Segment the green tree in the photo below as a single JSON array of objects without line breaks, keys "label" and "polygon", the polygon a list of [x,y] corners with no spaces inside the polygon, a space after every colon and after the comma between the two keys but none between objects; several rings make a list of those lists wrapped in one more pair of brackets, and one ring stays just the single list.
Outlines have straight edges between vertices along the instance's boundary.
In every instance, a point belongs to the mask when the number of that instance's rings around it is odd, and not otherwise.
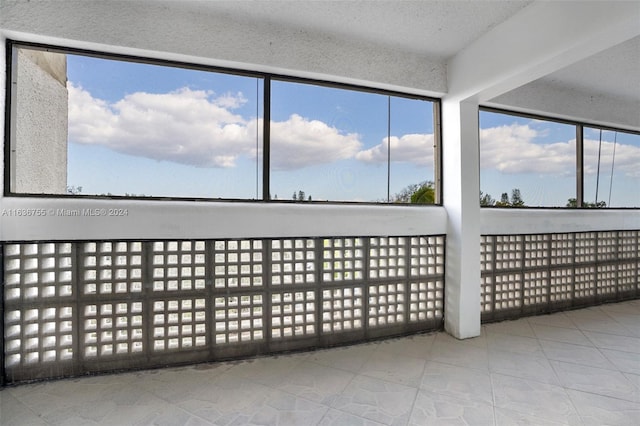
[{"label": "green tree", "polygon": [[[602,201],[597,201],[599,202],[583,202],[583,203],[582,207],[587,208],[605,208],[607,207],[606,202]],[[577,207],[577,199],[575,198],[569,198],[567,202],[566,207],[573,207],[573,208]]]},{"label": "green tree", "polygon": [[483,191],[480,191],[480,205],[483,206],[493,206],[496,204],[496,200],[492,198],[490,194],[484,194]]},{"label": "green tree", "polygon": [[496,206],[501,207],[509,207],[510,205],[510,203],[508,193],[507,194],[506,192],[501,194],[501,199],[495,203]]},{"label": "green tree", "polygon": [[304,191],[300,190],[298,191],[294,191],[292,197],[293,201],[312,201],[312,196],[310,195],[307,196]]},{"label": "green tree", "polygon": [[402,189],[402,190],[391,197],[390,201],[394,203],[428,204],[435,204],[435,192],[434,183],[430,181],[424,181],[417,184],[411,184]]},{"label": "green tree", "polygon": [[521,191],[517,188],[516,188],[512,190],[511,201],[511,206],[514,207],[521,207],[525,205],[525,204],[521,196]]},{"label": "green tree", "polygon": [[511,194],[511,199],[508,193],[502,193],[500,201],[494,201],[489,194],[483,195],[482,190],[479,197],[481,197],[480,202],[481,206],[486,206],[493,205],[499,207],[522,207],[527,206],[522,198],[521,191],[517,188],[513,188]]}]

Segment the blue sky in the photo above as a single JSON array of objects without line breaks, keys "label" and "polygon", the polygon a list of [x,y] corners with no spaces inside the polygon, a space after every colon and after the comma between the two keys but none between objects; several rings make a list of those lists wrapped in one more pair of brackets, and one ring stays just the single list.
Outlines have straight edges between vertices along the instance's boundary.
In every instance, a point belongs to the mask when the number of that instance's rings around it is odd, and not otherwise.
[{"label": "blue sky", "polygon": [[[68,55],[69,128],[68,185],[82,186],[84,194],[102,194],[254,199],[262,196],[262,79],[177,68]],[[388,102],[391,102],[391,155],[390,192],[392,196],[408,185],[433,179],[433,104],[427,101],[275,80],[272,84],[271,120],[271,197],[288,200],[300,189],[317,200],[354,201],[381,201],[387,198],[387,132]],[[500,194],[519,187],[527,206],[564,206],[568,198],[575,197],[575,127],[568,125],[482,111],[480,119],[481,189],[499,200]],[[595,198],[597,148],[601,151],[598,197],[614,206],[640,206],[640,166],[640,136],[605,132],[601,143],[598,130],[585,129],[585,199]],[[611,181],[612,159],[615,167]]]},{"label": "blue sky", "polygon": [[[85,194],[133,194],[217,198],[261,198],[262,134],[262,79],[68,55],[70,144],[68,184],[82,187]],[[389,97],[384,95],[273,80],[272,84],[271,195],[280,199],[291,199],[293,193],[301,190],[316,200],[358,201],[379,201],[387,198],[387,123]],[[391,195],[408,185],[433,179],[433,105],[429,101],[391,97]]]},{"label": "blue sky", "polygon": [[[527,206],[549,206],[562,207],[566,205],[569,198],[576,198],[576,129],[573,125],[482,111],[480,115],[481,190],[499,200],[502,193],[511,194],[513,188],[519,188]],[[612,207],[640,207],[640,135],[604,130],[601,142],[599,129],[584,128],[584,201],[596,202],[596,177],[599,181],[597,201],[604,201]],[[600,169],[598,173],[598,156],[600,160]]]}]

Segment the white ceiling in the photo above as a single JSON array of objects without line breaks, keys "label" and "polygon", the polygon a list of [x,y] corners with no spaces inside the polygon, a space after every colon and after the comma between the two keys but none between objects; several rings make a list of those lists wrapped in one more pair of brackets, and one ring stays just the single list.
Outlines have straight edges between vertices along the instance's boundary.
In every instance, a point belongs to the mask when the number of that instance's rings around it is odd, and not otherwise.
[{"label": "white ceiling", "polygon": [[[189,6],[208,12],[228,15],[230,19],[264,22],[294,29],[299,28],[318,33],[329,34],[338,39],[343,38],[356,39],[422,55],[437,60],[447,60],[494,27],[504,22],[530,4],[531,0],[458,1],[454,0],[438,1],[269,1],[234,1],[190,2]],[[549,75],[540,80],[545,83],[604,96],[640,102],[640,36]]]},{"label": "white ceiling", "polygon": [[631,101],[640,101],[640,37],[636,37],[628,41],[606,50],[546,76],[542,80],[552,85],[559,85],[585,92],[590,92],[596,95],[603,95],[621,99],[627,99]]},{"label": "white ceiling", "polygon": [[[610,120],[640,129],[640,1],[556,0],[355,0],[348,1],[272,0],[104,0],[92,2],[81,0],[60,0],[53,2],[22,0],[0,0],[0,27],[14,32],[9,36],[20,39],[27,33],[42,34],[45,38],[32,41],[72,40],[180,54],[189,57],[217,59],[232,67],[247,64],[276,73],[294,69],[296,75],[322,78],[326,75],[357,83],[376,83],[376,87],[409,88],[435,96],[446,95],[454,82],[451,76],[456,59],[473,56],[471,74],[489,69],[488,79],[504,70],[500,61],[516,53],[521,61],[527,53],[518,48],[523,40],[530,39],[531,29],[519,31],[519,25],[533,15],[540,21],[540,29],[544,32],[545,21],[558,9],[575,18],[552,23],[584,34],[585,24],[579,20],[585,16],[595,22],[589,10],[631,10],[628,21],[638,18],[638,31],[630,31],[616,40],[628,40],[600,52],[598,46],[610,46],[606,40],[598,45],[599,28],[593,28],[589,52],[599,52],[590,57],[576,56],[577,61],[563,69],[550,68],[532,77],[546,76],[528,83],[523,79],[518,89],[507,88],[512,99],[526,97],[529,104],[534,102],[532,94],[545,99],[555,92],[572,93],[572,99],[549,113],[583,116],[583,112],[568,111],[567,103],[582,104],[596,98],[600,110],[616,105],[627,119],[618,114]],[[491,55],[478,55],[477,45],[486,46],[487,40],[496,40],[505,51],[486,49]],[[504,96],[501,105],[546,112],[549,103],[536,107],[505,102]],[[509,77],[521,70],[510,68],[501,77]],[[598,22],[607,24],[608,15]],[[570,44],[559,47],[571,51]],[[572,62],[568,57],[562,66]],[[553,35],[546,43],[554,43]],[[550,15],[540,15],[541,9]]]},{"label": "white ceiling", "polygon": [[243,19],[267,22],[292,28],[303,28],[309,31],[331,34],[339,38],[359,39],[440,59],[447,59],[493,27],[507,19],[527,5],[532,0],[460,1],[449,0],[441,1],[374,1],[368,0],[346,1],[292,1],[235,1],[189,2],[191,7],[200,8],[204,6],[211,11],[228,14],[231,19]]}]

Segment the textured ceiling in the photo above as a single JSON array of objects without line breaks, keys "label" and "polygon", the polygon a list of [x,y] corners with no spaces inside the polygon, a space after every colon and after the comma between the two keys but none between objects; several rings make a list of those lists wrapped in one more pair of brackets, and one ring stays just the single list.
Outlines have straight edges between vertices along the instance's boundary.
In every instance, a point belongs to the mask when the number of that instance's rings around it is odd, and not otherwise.
[{"label": "textured ceiling", "polygon": [[[272,1],[235,1],[189,2],[187,7],[198,8],[203,12],[226,14],[229,18],[268,23],[290,28],[302,28],[308,31],[331,35],[337,39],[344,38],[361,40],[405,51],[413,52],[437,60],[447,60],[494,27],[507,20],[533,2],[529,0],[463,1],[301,1]],[[551,74],[540,80],[546,84],[557,85],[581,91],[616,98],[640,101],[640,37],[627,42]]]},{"label": "textured ceiling", "polygon": [[632,39],[551,74],[540,80],[553,85],[559,85],[585,92],[591,92],[598,95],[605,95],[621,99],[626,99],[634,101],[640,101],[640,36]]},{"label": "textured ceiling", "polygon": [[396,1],[241,1],[181,2],[181,7],[197,8],[203,11],[227,14],[230,18],[259,21],[326,34],[371,42],[440,59],[447,59],[493,27],[507,19],[529,4],[531,0],[487,1]]}]

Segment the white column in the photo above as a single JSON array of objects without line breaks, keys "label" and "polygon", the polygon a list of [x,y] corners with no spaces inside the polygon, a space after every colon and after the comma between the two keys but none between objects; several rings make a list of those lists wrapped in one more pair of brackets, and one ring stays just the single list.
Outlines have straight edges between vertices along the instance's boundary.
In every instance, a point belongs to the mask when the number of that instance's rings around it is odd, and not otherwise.
[{"label": "white column", "polygon": [[446,259],[445,300],[445,330],[456,338],[464,339],[480,335],[480,228],[479,183],[478,106],[477,102],[468,100],[462,101],[445,98],[442,103],[443,171],[443,202],[448,215]]}]

